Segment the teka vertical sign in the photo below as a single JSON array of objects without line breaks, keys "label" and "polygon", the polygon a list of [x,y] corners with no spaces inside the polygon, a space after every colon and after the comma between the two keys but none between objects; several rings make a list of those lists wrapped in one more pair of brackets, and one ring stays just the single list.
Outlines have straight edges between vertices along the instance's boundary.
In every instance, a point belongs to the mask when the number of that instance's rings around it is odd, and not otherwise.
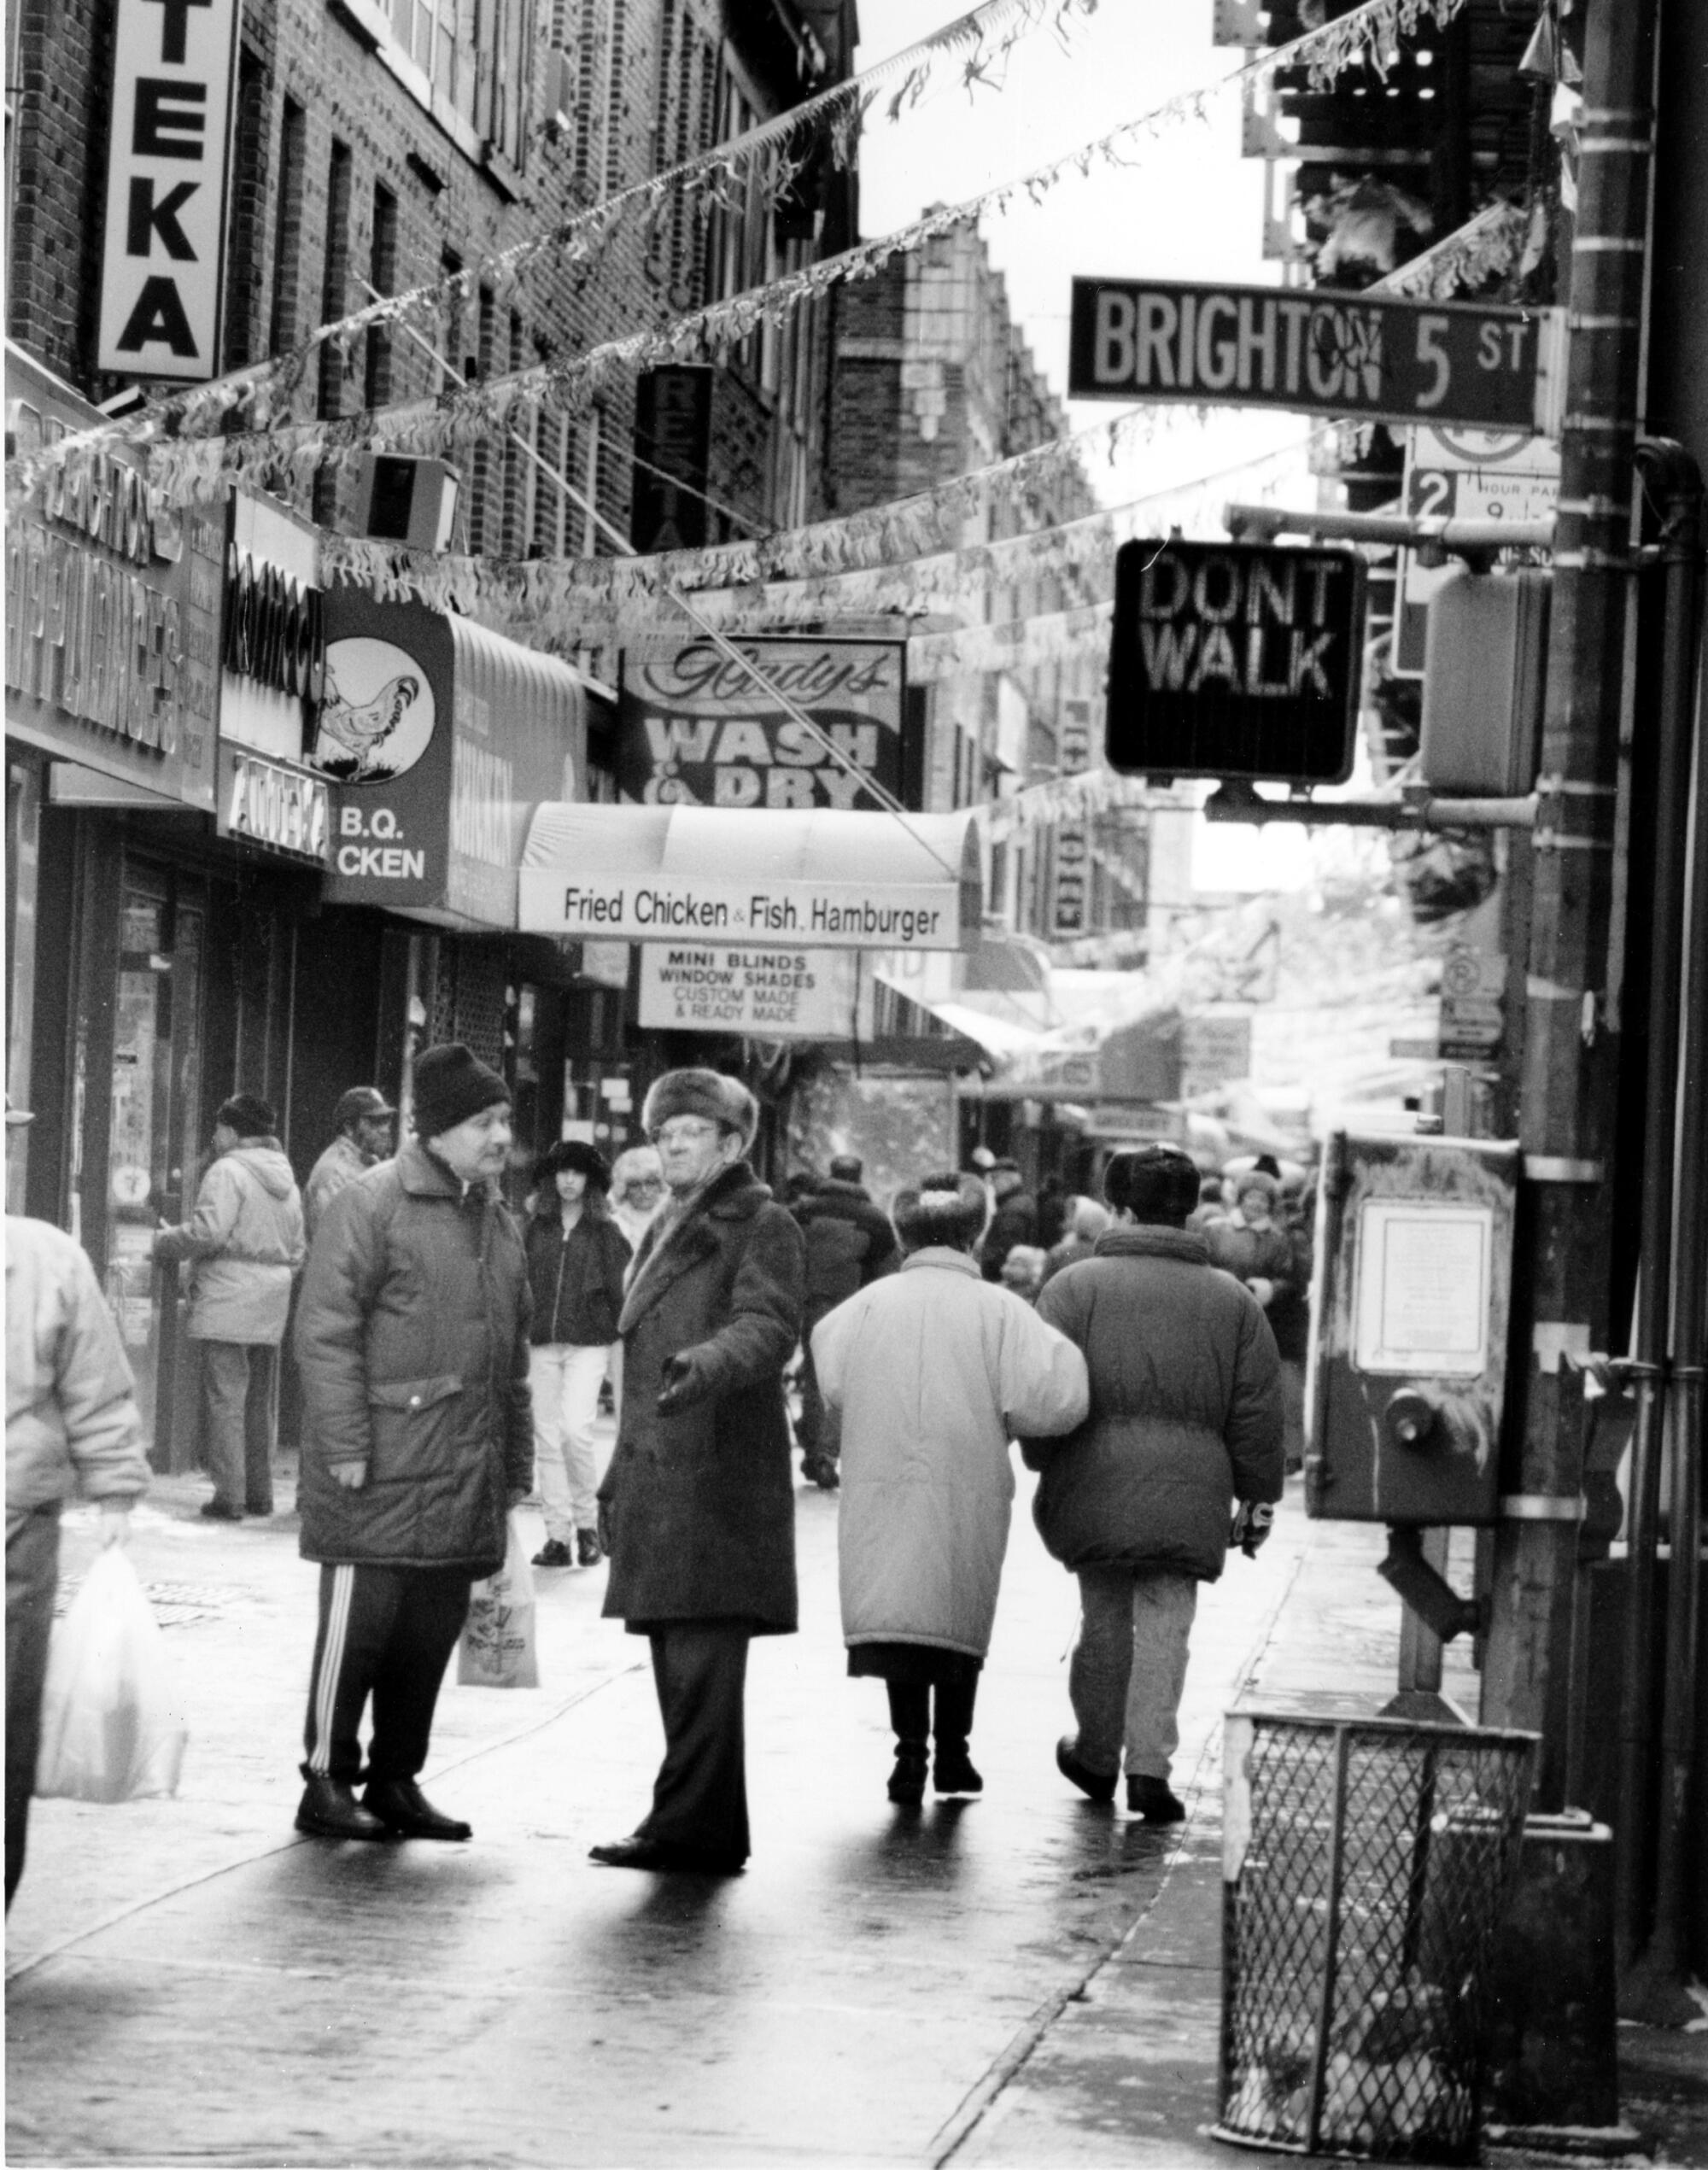
[{"label": "teka vertical sign", "polygon": [[1363,592],[1363,564],[1351,551],[1135,540],[1118,550],[1106,745],[1109,766],[1124,773],[1324,784],[1343,781],[1351,771],[1359,688]]},{"label": "teka vertical sign", "polygon": [[213,377],[218,368],[228,169],[238,0],[115,0],[114,86],[100,304],[99,368],[134,376],[198,381]]}]

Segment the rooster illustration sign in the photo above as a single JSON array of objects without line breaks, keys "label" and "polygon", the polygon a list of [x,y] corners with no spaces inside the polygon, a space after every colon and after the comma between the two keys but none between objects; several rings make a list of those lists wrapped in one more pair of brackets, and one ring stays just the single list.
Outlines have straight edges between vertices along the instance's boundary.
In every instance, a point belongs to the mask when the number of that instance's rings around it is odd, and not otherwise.
[{"label": "rooster illustration sign", "polygon": [[415,766],[432,740],[436,707],[426,674],[413,658],[394,644],[369,636],[336,640],[328,645],[324,696],[310,761],[323,775],[345,783],[384,783]]}]

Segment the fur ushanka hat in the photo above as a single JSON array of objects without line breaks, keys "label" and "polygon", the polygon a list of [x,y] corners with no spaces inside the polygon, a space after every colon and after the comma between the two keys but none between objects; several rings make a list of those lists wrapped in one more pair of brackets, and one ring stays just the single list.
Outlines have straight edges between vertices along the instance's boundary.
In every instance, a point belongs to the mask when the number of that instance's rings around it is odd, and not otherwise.
[{"label": "fur ushanka hat", "polygon": [[755,1097],[738,1079],[709,1069],[694,1067],[669,1072],[658,1078],[647,1093],[642,1110],[642,1129],[649,1138],[671,1118],[687,1115],[711,1120],[740,1135],[745,1152],[757,1132],[759,1110]]},{"label": "fur ushanka hat", "polygon": [[949,1173],[926,1177],[916,1189],[910,1188],[898,1193],[892,1208],[892,1218],[903,1247],[911,1252],[935,1244],[963,1249],[985,1231],[990,1206],[984,1185],[977,1178]]}]

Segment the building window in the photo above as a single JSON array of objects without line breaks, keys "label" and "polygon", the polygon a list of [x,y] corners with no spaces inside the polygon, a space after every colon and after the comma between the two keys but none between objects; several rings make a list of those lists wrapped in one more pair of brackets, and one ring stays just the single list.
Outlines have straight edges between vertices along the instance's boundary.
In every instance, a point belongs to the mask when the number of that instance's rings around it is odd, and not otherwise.
[{"label": "building window", "polygon": [[[372,227],[368,284],[372,295],[388,295],[395,290],[397,275],[398,202],[384,185],[375,184],[372,211]],[[366,335],[365,377],[365,405],[371,410],[390,403],[393,395],[392,336],[388,328],[375,325]]]},{"label": "building window", "polygon": [[269,352],[278,355],[297,340],[307,140],[306,109],[288,97],[284,100],[281,126],[272,290],[269,326]]},{"label": "building window", "polygon": [[385,12],[374,17],[376,32],[383,29],[390,70],[468,155],[478,161],[488,147],[519,168],[524,160],[529,88],[529,0],[381,0]]}]

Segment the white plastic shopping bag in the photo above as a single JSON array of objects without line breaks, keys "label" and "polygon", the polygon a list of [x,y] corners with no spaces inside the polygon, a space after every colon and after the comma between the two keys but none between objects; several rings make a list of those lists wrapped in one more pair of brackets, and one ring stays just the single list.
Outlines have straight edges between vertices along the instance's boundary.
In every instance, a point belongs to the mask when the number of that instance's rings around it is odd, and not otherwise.
[{"label": "white plastic shopping bag", "polygon": [[160,1630],[132,1565],[121,1544],[113,1543],[99,1553],[71,1605],[53,1627],[45,1681],[35,1791],[39,1795],[110,1804],[176,1793],[186,1737],[180,1702],[173,1693]]},{"label": "white plastic shopping bag", "polygon": [[459,1683],[502,1688],[537,1687],[539,1681],[535,1640],[534,1584],[527,1553],[516,1514],[508,1517],[506,1556],[498,1573],[472,1585],[468,1614],[459,1646]]}]

